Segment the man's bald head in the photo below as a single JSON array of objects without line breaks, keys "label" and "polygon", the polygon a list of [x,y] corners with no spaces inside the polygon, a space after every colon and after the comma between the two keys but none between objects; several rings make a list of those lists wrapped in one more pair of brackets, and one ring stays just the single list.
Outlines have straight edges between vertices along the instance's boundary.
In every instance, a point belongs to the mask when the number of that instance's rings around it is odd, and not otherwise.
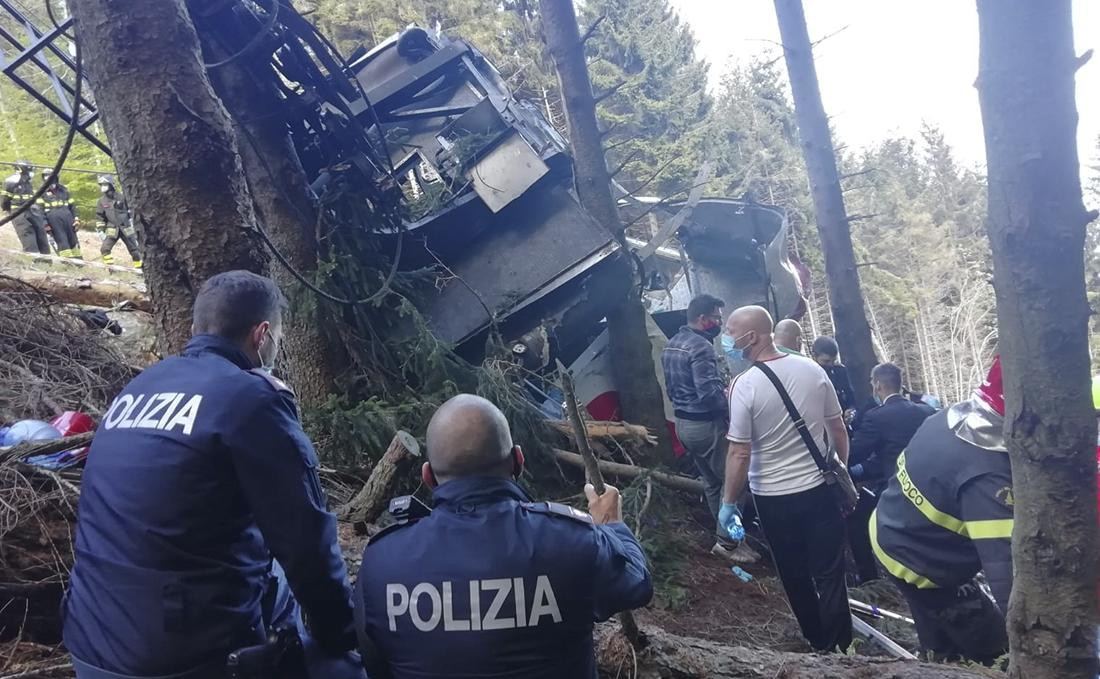
[{"label": "man's bald head", "polygon": [[801,351],[802,339],[802,329],[799,323],[792,319],[784,319],[777,323],[774,330],[774,340],[776,345],[780,346],[793,351]]},{"label": "man's bald head", "polygon": [[750,362],[768,356],[775,352],[772,334],[773,321],[769,312],[761,306],[744,306],[733,311],[728,318],[726,325],[726,333],[733,341],[735,347],[742,350],[743,359]]},{"label": "man's bald head", "polygon": [[450,399],[439,408],[430,420],[427,431],[427,460],[439,484],[457,478],[473,476],[490,476],[511,477],[513,470],[512,456],[513,444],[507,419],[493,403],[476,395],[461,394]]}]

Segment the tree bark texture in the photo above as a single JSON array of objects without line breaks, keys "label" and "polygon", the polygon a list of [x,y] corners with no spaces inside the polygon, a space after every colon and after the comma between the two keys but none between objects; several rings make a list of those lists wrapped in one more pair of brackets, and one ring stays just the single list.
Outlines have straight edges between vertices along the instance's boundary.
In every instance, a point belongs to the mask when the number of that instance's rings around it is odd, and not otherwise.
[{"label": "tree bark texture", "polygon": [[[572,0],[539,0],[545,41],[558,75],[571,143],[576,191],[581,204],[620,244],[622,255],[627,258],[629,251],[612,193],[585,56]],[[663,396],[656,375],[646,324],[647,313],[635,285],[631,285],[629,294],[608,314],[609,350],[623,419],[643,424],[659,434],[657,456],[670,459],[671,449],[663,408]],[[624,276],[633,276],[631,269],[624,265]]]},{"label": "tree bark texture", "polygon": [[255,220],[229,116],[213,90],[204,70],[197,37],[183,0],[81,0],[71,5],[87,68],[125,194],[132,210],[144,216],[144,271],[153,306],[160,352],[177,353],[189,339],[194,296],[205,279],[217,273],[238,268],[266,274],[267,257],[255,233]]},{"label": "tree bark texture", "polygon": [[1086,224],[1092,219],[1083,206],[1076,146],[1075,60],[1070,0],[979,0],[980,64],[978,83],[988,163],[988,230],[993,252],[995,288],[1006,405],[1006,437],[1012,464],[1015,508],[1013,539],[1014,584],[1008,615],[1012,677],[1032,679],[1070,679],[1096,676],[1097,577],[1096,422],[1090,398],[1090,369],[1083,256]]},{"label": "tree bark texture", "polygon": [[[209,72],[215,90],[232,117],[247,183],[258,220],[277,249],[299,273],[313,279],[318,261],[317,211],[311,201],[307,179],[291,142],[285,117],[278,114],[286,106],[272,89],[274,75],[267,52],[260,50]],[[343,344],[324,329],[334,322],[332,309],[279,263],[271,263],[271,275],[289,299],[290,308],[283,321],[286,327],[282,346],[288,379],[303,406],[318,406],[328,399],[337,377],[346,371],[349,362]],[[220,61],[241,50],[257,29],[238,30],[230,5],[205,20],[196,11],[195,24],[209,61]],[[191,0],[192,11],[214,4],[208,0]]]},{"label": "tree bark texture", "polygon": [[611,624],[601,624],[596,629],[597,657],[598,665],[607,676],[623,676],[647,679],[800,679],[979,679],[1003,675],[986,670],[964,668],[952,665],[924,663],[855,656],[785,652],[724,645],[711,641],[672,634],[654,626],[643,626],[642,630],[649,642],[647,648],[637,654],[635,671],[635,658]]},{"label": "tree bark texture", "polygon": [[870,399],[869,374],[876,362],[870,327],[866,315],[830,130],[822,101],[807,27],[801,0],[775,0],[775,6],[795,107],[800,144],[807,169],[825,263],[827,282],[836,338],[844,361],[848,367],[857,403],[861,405]]}]

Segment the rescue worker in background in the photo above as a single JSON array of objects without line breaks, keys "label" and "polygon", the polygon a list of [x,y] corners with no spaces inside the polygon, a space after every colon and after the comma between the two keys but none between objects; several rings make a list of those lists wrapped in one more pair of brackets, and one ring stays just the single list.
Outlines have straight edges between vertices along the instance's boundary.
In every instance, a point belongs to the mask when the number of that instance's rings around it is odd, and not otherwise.
[{"label": "rescue worker in background", "polygon": [[[1000,360],[995,359],[987,377],[971,398],[926,419],[897,461],[896,470],[869,523],[873,551],[909,604],[923,651],[945,659],[964,658],[989,665],[1008,650],[1004,616],[1013,582],[1011,547],[1014,502],[1010,464],[1003,435],[1004,405]],[[992,600],[974,577],[982,570],[993,594]]]},{"label": "rescue worker in background", "polygon": [[[36,252],[40,254],[50,254],[51,251],[44,218],[40,209],[33,205],[11,220],[24,252]],[[21,160],[15,163],[16,173],[6,178],[0,198],[0,208],[6,217],[30,202],[34,194],[32,167],[27,161]]]},{"label": "rescue worker in background", "polygon": [[740,538],[740,542],[734,540],[718,521],[726,460],[724,439],[728,421],[728,408],[724,393],[725,387],[714,342],[721,332],[723,300],[708,294],[700,294],[690,301],[687,310],[687,323],[671,338],[662,352],[661,360],[667,396],[674,409],[676,435],[694,463],[703,482],[705,499],[715,523],[715,541],[710,553],[737,563],[755,563],[761,556]]},{"label": "rescue worker in background", "polygon": [[39,200],[44,210],[46,219],[57,247],[59,256],[79,259],[83,259],[76,230],[79,224],[74,203],[66,186],[62,184],[55,178],[51,181],[53,174],[51,170],[42,170],[40,174],[43,182],[49,187]]},{"label": "rescue worker in background", "polygon": [[102,174],[98,179],[101,195],[96,206],[96,229],[104,233],[104,239],[101,246],[102,261],[106,264],[113,264],[112,251],[120,236],[130,254],[135,268],[142,268],[142,258],[136,231],[133,226],[129,209],[123,197],[117,191],[111,178]]},{"label": "rescue worker in background", "polygon": [[847,519],[849,542],[857,569],[859,585],[879,578],[877,560],[871,547],[868,529],[869,519],[888,480],[896,469],[896,461],[922,423],[935,412],[930,406],[907,399],[902,393],[902,372],[895,364],[883,363],[875,366],[870,373],[873,398],[877,405],[863,414],[861,426],[854,433],[849,446],[849,463],[851,475],[860,491],[859,501],[855,510]]},{"label": "rescue worker in background", "polygon": [[423,481],[434,490],[435,509],[425,518],[395,525],[373,537],[365,550],[356,590],[357,627],[365,642],[364,658],[377,657],[366,665],[372,677],[390,676],[394,679],[421,679],[427,677],[517,679],[595,679],[597,674],[592,635],[594,621],[606,619],[614,613],[647,605],[654,593],[641,545],[622,521],[620,493],[610,486],[599,496],[591,485],[584,486],[591,516],[557,503],[533,502],[516,482],[525,463],[520,449],[512,440],[507,420],[493,404],[477,396],[463,394],[450,399],[433,415],[427,430],[427,461],[422,468]]},{"label": "rescue worker in background", "polygon": [[[285,299],[273,281],[246,271],[231,271],[214,276],[201,287],[194,304],[193,337],[181,354],[147,368],[124,388],[103,418],[90,450],[82,484],[73,569],[65,609],[63,637],[79,679],[130,677],[193,679],[224,676],[227,654],[238,648],[263,642],[271,629],[290,627],[302,634],[311,677],[364,677],[356,653],[350,587],[337,539],[336,519],[327,510],[317,474],[318,459],[299,423],[294,396],[287,386],[270,375],[280,344]],[[295,597],[309,618],[307,635]]]}]

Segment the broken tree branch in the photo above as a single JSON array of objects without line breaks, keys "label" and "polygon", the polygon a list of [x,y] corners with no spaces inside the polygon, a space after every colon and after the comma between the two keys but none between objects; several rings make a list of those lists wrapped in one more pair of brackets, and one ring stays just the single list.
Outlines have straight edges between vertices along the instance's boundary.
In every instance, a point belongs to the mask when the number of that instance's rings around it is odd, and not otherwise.
[{"label": "broken tree branch", "polygon": [[[650,470],[646,468],[602,460],[598,460],[598,466],[601,471],[613,476],[624,478],[635,478],[646,474],[659,484],[672,489],[699,494],[703,493],[703,485],[701,481],[685,476],[663,472]],[[556,460],[578,467],[584,467],[584,462],[580,455],[572,452],[553,448],[552,452]]]},{"label": "broken tree branch", "polygon": [[403,431],[398,431],[393,438],[386,452],[375,465],[362,489],[349,502],[338,509],[336,513],[340,520],[356,523],[373,523],[386,510],[401,469],[411,460],[420,456],[419,444],[413,436]]},{"label": "broken tree branch", "polygon": [[676,214],[663,225],[655,236],[643,247],[638,251],[637,255],[643,262],[656,252],[658,248],[673,236],[677,231],[691,216],[695,208],[701,199],[705,186],[713,177],[715,166],[713,162],[708,160],[703,163],[700,168],[686,202]]},{"label": "broken tree branch", "polygon": [[599,15],[592,23],[581,36],[580,41],[582,45],[586,44],[589,39],[593,36],[598,26],[608,17],[605,15]]},{"label": "broken tree branch", "polygon": [[625,80],[621,80],[602,93],[594,97],[594,103],[598,105],[598,104],[612,96],[629,82]]},{"label": "broken tree branch", "polygon": [[[584,424],[588,438],[611,438],[617,440],[626,440],[641,445],[657,445],[657,439],[653,432],[642,425],[618,422],[586,421]],[[576,435],[571,422],[559,421],[550,421],[549,425],[565,434]]]},{"label": "broken tree branch", "polygon": [[[573,427],[575,440],[585,468],[588,481],[594,486],[597,494],[602,495],[606,488],[598,462],[591,450],[583,420],[579,409],[572,376],[559,359],[557,365],[560,374],[570,420]],[[621,612],[618,616],[625,636],[633,648],[640,650],[647,644],[638,627],[631,610]]]},{"label": "broken tree branch", "polygon": [[90,444],[95,432],[87,432],[57,439],[42,441],[27,441],[0,452],[0,460],[7,459],[21,460],[36,455],[50,454],[81,447]]}]

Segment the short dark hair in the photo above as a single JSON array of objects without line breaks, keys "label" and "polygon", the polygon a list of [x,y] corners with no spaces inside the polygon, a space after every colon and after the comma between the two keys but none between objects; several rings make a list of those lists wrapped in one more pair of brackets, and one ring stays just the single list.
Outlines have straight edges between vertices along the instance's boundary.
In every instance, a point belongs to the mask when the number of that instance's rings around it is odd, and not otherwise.
[{"label": "short dark hair", "polygon": [[839,348],[835,339],[829,336],[820,336],[813,341],[811,351],[813,355],[821,355],[833,357],[837,357],[839,353]]},{"label": "short dark hair", "polygon": [[893,392],[900,392],[902,387],[902,373],[899,367],[891,363],[882,363],[877,365],[871,370],[871,379],[881,383]]},{"label": "short dark hair", "polygon": [[277,325],[281,322],[283,310],[287,307],[286,299],[276,284],[269,278],[244,270],[232,270],[215,275],[204,283],[195,299],[193,310],[193,324],[195,334],[215,334],[235,340],[243,339],[251,330],[264,321]]},{"label": "short dark hair", "polygon": [[708,294],[702,294],[693,298],[689,303],[687,310],[687,319],[690,321],[703,315],[711,314],[725,306],[725,302],[721,299]]}]

